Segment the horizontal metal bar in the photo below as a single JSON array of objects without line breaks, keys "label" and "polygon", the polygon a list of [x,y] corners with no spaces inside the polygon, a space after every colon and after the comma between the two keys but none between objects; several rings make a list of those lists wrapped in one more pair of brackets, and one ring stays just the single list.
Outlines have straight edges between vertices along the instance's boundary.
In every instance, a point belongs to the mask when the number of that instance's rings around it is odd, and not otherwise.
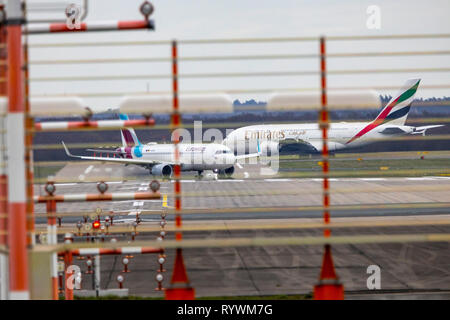
[{"label": "horizontal metal bar", "polygon": [[[434,135],[424,136],[420,135],[406,136],[401,136],[385,138],[368,138],[364,141],[369,141],[373,142],[378,141],[413,141],[432,140],[430,141],[437,140],[445,140],[450,139],[450,134],[443,134],[441,135]],[[76,143],[70,144],[70,148],[84,148],[97,147],[116,146],[121,143],[119,141],[115,142],[111,142],[95,143]],[[63,149],[62,144],[36,144],[27,148],[33,150],[52,149]]]},{"label": "horizontal metal bar", "polygon": [[136,120],[108,120],[90,121],[92,120],[84,121],[74,121],[70,122],[66,121],[62,122],[43,122],[35,123],[34,131],[57,131],[64,130],[62,131],[82,130],[89,129],[96,130],[100,129],[105,130],[118,129],[128,127],[144,127],[153,126],[155,122],[154,119],[150,119]]},{"label": "horizontal metal bar", "polygon": [[[250,43],[281,42],[319,41],[320,37],[268,37],[264,38],[239,38],[217,39],[178,39],[177,43],[181,45],[208,44]],[[35,43],[29,44],[29,47],[34,48],[63,47],[99,46],[135,46],[158,45],[169,45],[173,42],[169,40],[158,40],[154,41],[119,41],[97,42],[82,42],[50,43]],[[400,35],[354,36],[330,36],[326,37],[326,41],[366,40],[409,39],[435,39],[450,38],[450,34],[398,34]]]},{"label": "horizontal metal bar", "polygon": [[109,248],[146,246],[153,247],[160,247],[164,249],[183,248],[202,248],[225,247],[248,247],[271,246],[295,246],[318,245],[330,244],[332,245],[351,244],[355,245],[362,244],[376,244],[426,242],[450,242],[450,234],[442,233],[435,233],[433,234],[397,234],[337,236],[324,237],[320,236],[312,237],[271,237],[265,238],[261,237],[245,238],[229,238],[187,239],[180,241],[175,240],[153,241],[142,241],[107,243],[109,242],[88,244],[86,243],[77,243],[52,246],[36,245],[34,250],[56,252],[86,248]]},{"label": "horizontal metal bar", "polygon": [[[333,221],[326,225],[322,222],[299,221],[303,219],[287,219],[290,221],[276,221],[256,220],[236,221],[236,220],[217,223],[218,222],[198,223],[184,223],[181,228],[170,225],[164,226],[164,231],[169,232],[179,230],[183,232],[198,231],[236,231],[249,230],[253,231],[262,230],[287,230],[294,229],[298,230],[311,229],[321,229],[325,227],[330,229],[351,228],[370,228],[403,227],[434,226],[443,226],[450,225],[450,220],[447,216],[445,219],[439,219],[401,220],[392,220],[388,219],[384,220],[374,219],[359,221]],[[108,228],[108,234],[126,233],[133,232],[134,228],[125,227],[120,225],[113,225]],[[138,225],[136,230],[139,234],[151,232],[158,232],[162,229],[158,226]],[[57,231],[58,234],[72,233],[77,234],[78,230],[74,227],[62,226]],[[37,226],[35,231],[45,233],[47,230],[47,226]],[[80,231],[83,235],[90,232]],[[99,234],[107,232],[103,230]]]},{"label": "horizontal metal bar", "polygon": [[[267,77],[290,76],[306,76],[319,75],[320,71],[269,71],[265,72],[241,72],[219,73],[187,73],[178,75],[179,79],[188,78],[208,78],[249,77]],[[120,75],[98,76],[82,76],[60,77],[43,77],[29,78],[29,81],[34,82],[69,81],[108,81],[123,80],[146,79],[166,79],[174,77],[170,74],[159,74],[139,75],[136,74],[132,75]],[[443,68],[414,68],[392,69],[339,70],[331,70],[327,71],[327,75],[358,74],[385,73],[398,73],[421,72],[450,72],[450,68],[441,67]],[[0,78],[0,82],[5,82],[5,78]]]},{"label": "horizontal metal bar", "polygon": [[[304,206],[300,207],[296,206],[270,207],[251,207],[229,208],[190,209],[182,208],[180,212],[170,208],[161,208],[161,210],[140,210],[140,216],[148,216],[160,215],[162,211],[168,215],[175,214],[204,214],[211,215],[223,213],[254,213],[275,212],[297,211],[301,212],[308,211],[323,211],[323,205],[318,205],[314,206]],[[450,208],[450,202],[444,202],[440,203],[434,202],[430,202],[428,203],[397,203],[375,204],[361,204],[339,205],[332,205],[329,207],[330,211],[334,211],[353,210],[394,209],[432,208]],[[60,217],[80,217],[91,214],[93,212],[83,211],[81,212],[60,212],[54,213]],[[130,212],[114,211],[112,215],[124,215]],[[47,213],[40,213],[36,212],[35,217],[47,217]],[[106,215],[110,215],[109,211]]]},{"label": "horizontal metal bar", "polygon": [[[218,90],[220,89],[202,90],[189,90],[177,91],[181,94],[200,94],[223,93],[229,94],[252,93],[261,93],[284,92],[299,92],[316,91],[320,89],[317,87],[311,87],[307,88],[266,88],[232,89],[226,89]],[[121,97],[127,95],[142,95],[149,94],[149,91],[122,92],[114,91],[116,92],[83,92],[73,93],[72,95],[80,97],[100,98],[107,97]],[[336,87],[329,87],[328,90],[338,91],[343,90],[387,90],[400,89],[403,87],[394,85],[396,86],[368,86]],[[425,85],[419,87],[422,89],[450,89],[450,84],[444,84],[442,85]],[[173,91],[152,91],[151,94],[160,95],[169,94]],[[66,96],[66,94],[55,94],[54,97]],[[442,103],[437,101],[435,102],[428,103],[431,105]],[[33,95],[33,97],[43,97],[46,95]],[[250,109],[252,106],[245,106],[246,109]],[[445,102],[446,104],[450,104],[450,102]],[[257,106],[255,107],[261,108],[261,106]]]},{"label": "horizontal metal bar", "polygon": [[[164,62],[170,62],[174,59],[170,57],[135,57],[133,58],[110,58],[88,59],[78,59],[44,60],[33,60],[29,61],[29,65],[82,64],[113,63],[127,63]],[[216,61],[223,60],[227,61],[240,60],[261,60],[294,59],[316,58],[320,57],[320,54],[310,53],[312,54],[283,54],[261,55],[245,55],[223,56],[199,56],[181,57],[177,58],[177,61],[183,62],[196,61]],[[330,53],[325,56],[328,58],[366,57],[383,56],[405,56],[428,55],[445,55],[450,54],[450,50],[436,50],[432,51],[409,51],[387,52],[378,52]],[[6,64],[6,60],[0,60],[0,65]]]},{"label": "horizontal metal bar", "polygon": [[162,195],[158,192],[132,192],[130,193],[115,193],[93,194],[70,194],[47,196],[34,196],[32,200],[36,203],[45,203],[49,201],[62,202],[74,202],[97,201],[109,201],[132,200],[139,200],[160,199]]}]

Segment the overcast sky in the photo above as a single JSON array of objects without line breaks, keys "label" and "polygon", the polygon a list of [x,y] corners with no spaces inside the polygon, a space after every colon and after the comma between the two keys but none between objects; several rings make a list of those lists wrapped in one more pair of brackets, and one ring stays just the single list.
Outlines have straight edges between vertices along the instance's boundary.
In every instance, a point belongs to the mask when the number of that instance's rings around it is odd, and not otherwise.
[{"label": "overcast sky", "polygon": [[[144,31],[46,35],[29,37],[31,43],[132,40],[167,40],[174,39],[234,38],[354,35],[370,35],[450,33],[450,0],[419,1],[415,0],[379,0],[375,1],[353,0],[332,1],[328,0],[303,1],[285,0],[157,0],[152,1],[155,7],[154,16],[156,31]],[[75,81],[57,82],[32,82],[32,94],[127,92],[170,91],[170,81],[157,79],[139,80]],[[317,76],[287,76],[281,77],[264,77],[189,79],[181,79],[180,90],[214,90],[286,88],[315,88],[320,84]],[[194,62],[180,62],[180,73],[252,72],[263,71],[318,71],[319,61],[315,59]],[[170,73],[170,63],[123,63],[118,64],[62,65],[31,66],[31,78],[38,78],[51,76],[110,75],[137,74],[144,75]],[[50,59],[54,60],[70,58],[76,59],[148,57],[168,57],[171,49],[166,45],[159,46],[78,48],[32,48],[30,55],[31,60]],[[179,48],[181,56],[213,55],[318,53],[318,42],[283,43],[200,45],[184,45]],[[450,68],[449,54],[429,56],[346,58],[328,59],[328,70],[352,69],[401,68]],[[327,48],[329,53],[338,52],[450,50],[450,40],[441,39],[354,41],[329,42]],[[409,77],[421,77],[423,85],[450,84],[449,72],[419,74],[415,73],[329,76],[329,86],[399,86]],[[129,20],[141,18],[138,8],[142,1],[130,0],[91,0],[87,21],[108,20]],[[369,17],[366,11],[369,5],[377,5],[381,11],[381,29],[368,29],[366,23]],[[119,97],[86,98],[87,103],[98,110],[108,107],[118,107]],[[448,89],[419,89],[418,97],[450,95]],[[233,94],[233,98],[244,100],[252,97],[263,100],[267,98],[267,94]],[[381,94],[393,94],[397,90],[385,90]]]}]

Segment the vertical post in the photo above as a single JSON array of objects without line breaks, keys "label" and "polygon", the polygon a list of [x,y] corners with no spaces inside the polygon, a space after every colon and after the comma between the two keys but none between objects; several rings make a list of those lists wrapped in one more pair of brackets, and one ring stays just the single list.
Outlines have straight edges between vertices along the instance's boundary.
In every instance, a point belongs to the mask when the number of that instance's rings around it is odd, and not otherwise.
[{"label": "vertical post", "polygon": [[[4,150],[6,134],[2,133],[0,135],[0,246],[7,246],[7,241],[7,188],[6,159]],[[0,98],[6,98],[7,94],[6,79],[6,61],[7,57],[6,42],[6,28],[4,22],[0,22],[0,78],[4,80],[0,80]],[[6,300],[8,296],[8,257],[6,253],[0,253],[0,300]],[[4,115],[0,115],[0,130],[5,130],[5,119]],[[2,11],[4,17],[4,5],[0,3],[0,11]]]},{"label": "vertical post", "polygon": [[329,237],[331,233],[327,226],[330,222],[329,205],[330,202],[329,197],[329,181],[328,177],[329,173],[329,162],[328,139],[329,115],[327,107],[327,94],[326,71],[326,62],[325,37],[320,37],[320,57],[321,79],[321,109],[319,119],[319,124],[322,134],[322,156],[323,190],[323,217],[325,226],[324,233],[324,237]]},{"label": "vertical post", "polygon": [[7,36],[8,60],[7,80],[8,102],[7,125],[8,179],[8,236],[10,271],[10,300],[24,299],[28,300],[30,296],[29,286],[27,244],[26,195],[25,137],[24,96],[22,36],[22,26],[24,19],[20,0],[7,0]]},{"label": "vertical post", "polygon": [[64,253],[64,259],[65,271],[64,269],[65,278],[64,276],[65,282],[65,287],[64,285],[65,291],[65,300],[73,300],[73,287],[74,283],[70,281],[69,280],[69,279],[73,279],[74,281],[74,277],[70,277],[73,276],[73,272],[71,268],[70,267],[72,264],[72,252],[69,250]]},{"label": "vertical post", "polygon": [[[320,37],[320,58],[321,80],[321,109],[319,113],[319,125],[322,132],[322,162],[323,184],[323,208],[324,230],[324,237],[327,238],[332,234],[329,228],[330,218],[329,207],[330,203],[329,184],[329,160],[328,139],[329,117],[327,106],[327,93],[326,70],[326,58],[325,37]],[[344,296],[342,283],[340,284],[334,268],[331,251],[331,246],[327,243],[324,248],[324,253],[321,271],[319,278],[319,283],[314,288],[314,299],[319,300],[341,300]]]},{"label": "vertical post", "polygon": [[[47,208],[47,241],[49,245],[57,245],[56,215],[56,200],[50,200],[46,202]],[[59,300],[58,283],[58,262],[57,253],[55,252],[51,254],[51,267],[52,289],[52,300]]]},{"label": "vertical post", "polygon": [[27,243],[29,247],[33,247],[35,244],[34,215],[34,205],[33,196],[34,192],[33,187],[33,178],[34,174],[33,163],[33,158],[32,141],[33,137],[32,130],[34,127],[34,121],[32,117],[30,117],[29,88],[29,76],[28,53],[28,44],[27,40],[28,36],[25,36],[26,41],[24,46],[25,84],[25,154],[25,158],[27,181],[27,205],[26,209],[27,215]]},{"label": "vertical post", "polygon": [[[96,254],[94,258],[94,265],[95,287],[96,297],[99,297],[100,295],[100,287],[101,275],[100,254]],[[98,242],[98,239],[95,241]]]},{"label": "vertical post", "polygon": [[[176,214],[175,219],[175,237],[176,241],[182,241],[182,234],[181,230],[182,226],[181,209],[181,185],[180,181],[181,175],[181,171],[179,155],[179,131],[177,130],[180,126],[181,122],[181,117],[179,112],[178,77],[178,57],[177,44],[176,40],[172,40],[172,79],[173,101],[173,113],[171,119],[172,134],[174,146],[174,178],[175,210]],[[165,292],[166,299],[171,300],[190,300],[195,298],[194,289],[190,287],[189,280],[188,279],[181,248],[177,248],[172,276],[170,286]]]}]

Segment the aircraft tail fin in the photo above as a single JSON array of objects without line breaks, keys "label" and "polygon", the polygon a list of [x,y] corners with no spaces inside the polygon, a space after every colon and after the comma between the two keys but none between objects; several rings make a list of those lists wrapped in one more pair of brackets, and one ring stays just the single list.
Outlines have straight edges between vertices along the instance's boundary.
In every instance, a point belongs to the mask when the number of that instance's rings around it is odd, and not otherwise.
[{"label": "aircraft tail fin", "polygon": [[376,118],[374,122],[378,125],[387,123],[395,125],[404,125],[409,112],[411,104],[413,100],[421,79],[408,79],[398,93],[387,103],[385,107]]},{"label": "aircraft tail fin", "polygon": [[[122,143],[124,147],[131,147],[141,145],[141,144],[133,128],[123,128],[125,129],[121,129],[121,133]],[[121,120],[129,120],[128,116],[125,114],[119,114],[120,121]]]}]

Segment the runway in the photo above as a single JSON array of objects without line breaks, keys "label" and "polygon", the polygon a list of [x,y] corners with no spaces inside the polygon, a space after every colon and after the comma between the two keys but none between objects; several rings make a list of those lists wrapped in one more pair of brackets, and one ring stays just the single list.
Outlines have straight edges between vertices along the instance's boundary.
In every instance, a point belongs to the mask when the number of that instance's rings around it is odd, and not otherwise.
[{"label": "runway", "polygon": [[[257,225],[278,223],[322,222],[322,180],[267,177],[252,177],[258,168],[241,166],[235,179],[216,180],[208,178],[199,181],[189,176],[183,176],[182,193],[183,220],[186,226],[200,223],[206,226],[224,226],[217,230],[183,232],[184,239],[204,239],[246,237],[292,237],[321,236],[322,229],[289,228],[281,230],[234,230],[231,225]],[[320,271],[323,247],[316,245],[296,246],[269,246],[184,249],[183,253],[190,281],[198,296],[267,295],[274,294],[310,294]],[[448,242],[417,242],[411,243],[357,244],[333,245],[333,256],[337,272],[346,290],[346,297],[350,299],[382,299],[394,294],[398,299],[419,297],[448,299],[450,291],[450,248]],[[417,221],[434,218],[448,221],[450,177],[442,176],[421,177],[331,178],[331,221],[359,221],[374,222],[374,226],[341,228],[333,231],[333,235],[376,234],[374,235],[450,233],[450,225],[429,225],[386,227],[375,227],[376,221]],[[145,170],[88,163],[63,168],[54,178],[63,180],[70,174],[84,174],[82,181],[56,183],[56,194],[79,193],[98,193],[95,181],[109,172],[109,192],[131,192],[148,191],[148,184],[152,179]],[[74,222],[100,208],[105,215],[114,210],[116,219],[128,219],[133,222],[138,212],[146,219],[138,228],[153,226],[157,231],[164,202],[160,200],[75,203],[58,203],[58,213],[78,213],[78,216],[63,217],[63,230],[76,230]],[[158,266],[155,255],[135,255],[129,266],[131,272],[126,274],[124,285],[131,295],[162,297],[163,293],[155,291],[156,283],[154,279]],[[115,278],[122,270],[121,256],[103,256],[101,260],[101,288],[118,288]],[[381,268],[382,290],[374,292],[367,289],[367,266],[376,264]],[[168,209],[173,206],[173,181],[162,181],[160,191],[166,197]],[[174,250],[166,250],[167,259],[164,286],[168,286],[174,259]],[[34,209],[38,215],[36,228],[45,228],[45,205],[37,204]],[[154,240],[159,234],[155,232],[140,232],[136,240]],[[82,289],[90,289],[92,280],[90,275],[83,275]],[[130,241],[130,234],[116,234],[117,240]],[[35,194],[44,194],[43,185],[35,185]],[[87,270],[83,260],[75,260],[82,270]],[[167,239],[173,239],[173,232],[168,232]],[[140,178],[136,180],[136,172],[140,172]],[[174,226],[170,220],[167,226]]]},{"label": "runway", "polygon": [[[187,175],[182,182],[182,209],[191,211],[185,215],[185,219],[220,219],[297,218],[302,217],[309,218],[321,216],[322,194],[322,178],[282,178],[272,177],[242,178],[242,171],[254,175],[260,168],[255,166],[243,166],[237,173],[237,177],[233,179],[215,180],[211,178],[198,179]],[[364,178],[330,178],[332,215],[337,217],[352,216],[368,216],[434,214],[447,213],[450,206],[448,195],[450,191],[450,176],[429,176],[425,177],[386,177]],[[89,178],[92,181],[106,180],[109,186],[108,192],[139,192],[148,190],[148,184],[153,179],[144,169],[129,167],[82,163],[65,167],[55,177],[56,182],[70,174],[76,177],[84,175],[83,181]],[[58,203],[58,212],[91,212],[100,206],[103,211],[125,212],[146,211],[150,215],[152,210],[158,213],[162,204],[162,200],[130,201],[121,201],[97,203]],[[97,193],[96,183],[75,180],[75,182],[56,183],[56,194],[77,193]],[[160,193],[167,196],[167,206],[173,206],[173,181],[162,181]],[[35,185],[35,194],[45,195],[43,185]],[[45,204],[37,204],[36,213],[45,213]],[[140,173],[139,180],[128,180],[130,176],[136,178],[136,172]],[[103,175],[110,172],[110,181]],[[226,209],[233,209],[233,212],[224,212]],[[218,210],[223,208],[222,212],[213,212]],[[260,207],[260,210],[249,210]]]}]

